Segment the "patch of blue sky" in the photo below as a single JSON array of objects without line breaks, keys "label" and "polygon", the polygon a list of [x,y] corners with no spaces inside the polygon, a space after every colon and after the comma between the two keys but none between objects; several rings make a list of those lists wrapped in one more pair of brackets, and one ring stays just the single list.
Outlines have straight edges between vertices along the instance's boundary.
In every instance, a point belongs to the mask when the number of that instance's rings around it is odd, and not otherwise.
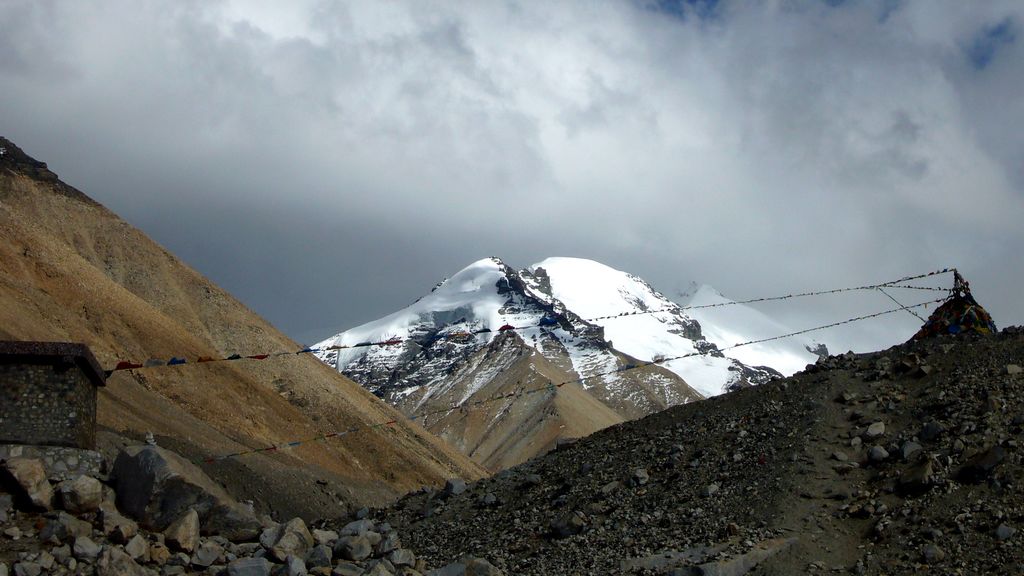
[{"label": "patch of blue sky", "polygon": [[997,25],[987,26],[978,31],[972,39],[964,48],[965,54],[972,65],[978,70],[982,70],[988,67],[1002,48],[1015,42],[1017,38],[1017,24],[1010,18],[1006,18]]}]

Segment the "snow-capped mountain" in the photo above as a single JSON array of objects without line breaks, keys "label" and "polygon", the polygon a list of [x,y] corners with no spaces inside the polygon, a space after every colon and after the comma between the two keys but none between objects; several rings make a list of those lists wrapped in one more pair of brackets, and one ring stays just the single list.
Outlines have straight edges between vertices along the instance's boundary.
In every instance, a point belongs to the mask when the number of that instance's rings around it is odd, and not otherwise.
[{"label": "snow-capped mountain", "polygon": [[[626,418],[634,418],[703,397],[675,373],[658,365],[633,368],[644,361],[624,353],[607,343],[602,326],[588,322],[544,290],[548,280],[540,270],[517,272],[494,257],[477,261],[443,282],[413,304],[393,314],[342,333],[314,345],[318,349],[394,340],[395,345],[358,347],[320,352],[319,357],[411,416],[425,416],[424,425],[492,468],[515,464],[553,446],[559,437],[585,435]],[[550,385],[557,386],[557,394],[521,397],[515,402],[478,404],[480,400]],[[447,408],[474,405],[472,415],[460,411],[438,414]],[[487,424],[470,426],[466,423],[481,419],[480,412]],[[527,403],[539,410],[524,410]]]},{"label": "snow-capped mountain", "polygon": [[[517,272],[495,257],[477,261],[435,287],[433,291],[401,311],[344,332],[315,345],[314,349],[395,339],[402,341],[392,346],[371,346],[322,352],[321,358],[382,397],[402,397],[426,386],[423,403],[449,384],[450,376],[467,358],[492,342],[506,326],[516,327],[515,336],[574,378],[583,378],[582,387],[630,418],[699,397],[682,379],[656,367],[621,372],[617,370],[646,358],[630,357],[608,344],[602,326],[587,322],[555,297],[543,292],[545,281],[529,269]],[[464,402],[478,390],[471,386],[460,401]]]},{"label": "snow-capped mountain", "polygon": [[590,322],[603,328],[605,340],[616,349],[644,361],[706,353],[676,360],[667,360],[660,365],[676,373],[705,396],[721,394],[743,383],[761,383],[775,374],[762,366],[772,366],[767,363],[740,363],[719,353],[703,332],[703,325],[642,279],[591,260],[557,257],[547,259],[528,268],[529,274],[523,277],[535,279],[534,287]]},{"label": "snow-capped mountain", "polygon": [[818,360],[819,356],[828,354],[827,348],[816,340],[798,337],[788,338],[731,349],[727,349],[738,343],[769,338],[792,332],[793,329],[749,306],[735,303],[710,286],[693,284],[681,297],[686,314],[700,323],[704,337],[724,350],[725,355],[750,365],[768,365],[787,376],[792,375]]},{"label": "snow-capped mountain", "polygon": [[[394,341],[386,346],[362,346],[320,352],[320,358],[411,416],[425,416],[424,425],[491,467],[512,465],[553,445],[559,436],[581,436],[625,418],[630,419],[737,387],[766,381],[779,374],[768,368],[755,368],[725,356],[703,337],[700,324],[641,279],[592,261],[572,258],[551,258],[517,272],[497,258],[486,258],[466,267],[411,305],[388,316],[341,333],[312,346],[317,349]],[[515,391],[562,384],[539,414],[508,402],[480,405],[480,401]],[[442,413],[448,408],[473,405],[473,412]]]}]

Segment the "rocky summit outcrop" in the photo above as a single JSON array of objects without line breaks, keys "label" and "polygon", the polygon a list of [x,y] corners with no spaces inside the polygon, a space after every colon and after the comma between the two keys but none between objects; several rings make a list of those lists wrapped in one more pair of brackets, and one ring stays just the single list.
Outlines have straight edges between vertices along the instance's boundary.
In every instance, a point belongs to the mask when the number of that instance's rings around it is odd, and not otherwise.
[{"label": "rocky summit outcrop", "polygon": [[1024,461],[1024,330],[1012,327],[995,336],[950,336],[898,346],[878,353],[829,356],[788,379],[686,405],[609,428],[488,479],[469,484],[462,492],[423,490],[372,516],[390,523],[405,542],[434,563],[451,562],[463,554],[483,555],[506,573],[523,575],[574,574],[984,574],[1024,574],[1024,497],[1020,490]]},{"label": "rocky summit outcrop", "polygon": [[[235,353],[247,355],[298,351],[302,348],[221,289],[99,203],[59,180],[43,162],[35,161],[8,140],[0,141],[0,265],[0,339],[78,342],[87,344],[103,368],[112,368],[123,360],[143,364],[149,359],[163,359],[154,367],[113,373],[97,398],[98,440],[102,450],[113,433],[141,442],[148,431],[162,444],[197,462],[241,499],[253,501],[258,511],[309,517],[345,514],[347,509],[382,503],[422,484],[439,484],[452,475],[476,479],[486,471],[413,424],[401,419],[396,411],[308,354],[289,354],[266,360],[196,363],[200,357],[223,358]],[[309,443],[293,450],[252,454],[242,462],[205,459],[252,448],[277,445],[359,426],[363,432],[330,442]],[[300,498],[289,496],[297,483],[316,487]],[[186,358],[188,364],[166,367],[170,357]],[[371,426],[396,419],[392,427]]]}]

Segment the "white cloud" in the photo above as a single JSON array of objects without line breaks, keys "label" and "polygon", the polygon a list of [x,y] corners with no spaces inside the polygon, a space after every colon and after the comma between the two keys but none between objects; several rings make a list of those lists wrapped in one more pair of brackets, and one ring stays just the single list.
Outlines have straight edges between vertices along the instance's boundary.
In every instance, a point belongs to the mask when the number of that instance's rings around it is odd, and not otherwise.
[{"label": "white cloud", "polygon": [[[54,166],[60,174],[129,218],[295,334],[320,321],[339,329],[399,307],[438,278],[483,255],[498,254],[521,266],[550,255],[584,255],[639,274],[668,292],[695,278],[737,297],[871,281],[955,263],[974,276],[997,320],[1024,322],[1024,312],[1008,288],[1024,274],[994,256],[1010,258],[1024,246],[1024,167],[1022,42],[1013,36],[1024,24],[1024,11],[1016,1],[970,4],[919,0],[839,3],[723,2],[710,19],[670,16],[627,2],[504,3],[498,2],[110,2],[94,5],[72,1],[30,2],[11,2],[0,15],[0,80],[9,137]],[[329,267],[319,251],[285,263],[261,262],[311,295],[305,302],[283,302],[251,276],[261,274],[233,252],[194,246],[194,225],[221,215],[213,225],[236,232],[243,245],[273,256],[286,246],[331,245]],[[348,289],[372,299],[341,306],[325,321],[318,299]],[[982,68],[971,60],[972,50],[1002,23],[1009,23]],[[272,235],[253,229],[269,213],[280,219]],[[184,215],[176,224],[161,216],[171,205]],[[399,284],[386,293],[371,289],[370,282]],[[350,271],[380,269],[370,280]],[[336,248],[342,238],[366,245]]]}]

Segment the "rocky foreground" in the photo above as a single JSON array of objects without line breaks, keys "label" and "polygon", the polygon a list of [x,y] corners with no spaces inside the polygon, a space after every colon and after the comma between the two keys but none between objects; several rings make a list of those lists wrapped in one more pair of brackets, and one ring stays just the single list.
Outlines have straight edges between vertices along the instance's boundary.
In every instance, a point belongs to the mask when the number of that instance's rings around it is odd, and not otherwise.
[{"label": "rocky foreground", "polygon": [[7,494],[0,494],[0,576],[39,576],[43,574],[277,576],[417,575],[790,574],[1024,574],[1021,435],[1024,431],[1024,330],[1012,327],[995,336],[942,337],[870,354],[827,357],[795,376],[614,426],[490,478],[470,484],[454,478],[442,489],[422,489],[390,507],[362,513],[333,527],[312,518],[276,521],[234,501],[195,467],[157,446],[128,448],[113,462],[110,477],[69,479],[53,486],[33,460],[11,458],[0,466]]},{"label": "rocky foreground", "polygon": [[466,557],[435,570],[428,570],[425,560],[403,546],[398,535],[389,525],[362,518],[334,528],[310,529],[301,517],[278,523],[237,503],[199,470],[170,451],[153,446],[132,447],[118,455],[109,478],[81,474],[52,486],[42,460],[21,457],[11,458],[0,464],[0,478],[7,493],[0,493],[0,576],[82,575],[113,576],[172,576],[184,574],[235,576],[498,576],[502,573],[483,559]]},{"label": "rocky foreground", "polygon": [[610,428],[509,471],[464,488],[459,485],[408,495],[392,508],[374,513],[394,526],[405,541],[433,563],[444,563],[465,554],[483,555],[507,573],[520,575],[663,574],[791,574],[814,573],[894,574],[1024,574],[1024,551],[1018,531],[1024,523],[1021,446],[1024,423],[1024,332],[1013,327],[995,336],[942,337],[870,354],[832,356],[787,379],[684,406]]}]

